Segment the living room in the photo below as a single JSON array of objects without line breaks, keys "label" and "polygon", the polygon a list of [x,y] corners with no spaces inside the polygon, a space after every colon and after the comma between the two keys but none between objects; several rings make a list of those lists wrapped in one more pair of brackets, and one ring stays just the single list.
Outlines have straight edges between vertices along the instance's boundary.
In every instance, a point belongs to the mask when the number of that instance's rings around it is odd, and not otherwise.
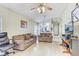
[{"label": "living room", "polygon": [[[74,9],[79,6],[78,3],[0,3],[0,38],[1,42],[0,44],[1,47],[0,48],[1,51],[0,52],[2,55],[3,57],[3,55],[16,56],[64,56],[79,55],[77,50],[74,50],[77,48],[70,49],[71,45],[70,43],[65,47],[66,43],[64,46],[63,43],[62,36],[63,34],[67,35],[66,33],[71,34],[73,34],[72,23],[71,14]],[[1,46],[3,43],[2,44],[2,40],[5,41],[4,39],[9,39],[9,42],[14,46],[10,46],[10,48],[9,49],[7,48],[7,49],[3,47],[4,46],[7,47],[5,46],[8,44],[9,44],[9,43],[8,43],[4,44],[3,46]],[[75,24],[76,30],[75,28],[75,33],[77,33],[78,27],[77,29],[78,25],[76,28],[76,25]],[[64,53],[63,51],[66,50],[67,47],[68,53]],[[12,49],[9,51],[13,53],[10,54],[8,51],[10,49]],[[70,32],[68,33],[68,27],[70,30]],[[77,14],[76,12],[73,13]],[[68,39],[67,43],[69,41]],[[71,50],[72,53],[70,53]],[[73,43],[72,45],[74,46]],[[73,53],[72,50],[74,51]],[[77,22],[76,24],[78,24]],[[3,38],[4,37],[6,38]],[[63,45],[60,45],[61,44]]]}]

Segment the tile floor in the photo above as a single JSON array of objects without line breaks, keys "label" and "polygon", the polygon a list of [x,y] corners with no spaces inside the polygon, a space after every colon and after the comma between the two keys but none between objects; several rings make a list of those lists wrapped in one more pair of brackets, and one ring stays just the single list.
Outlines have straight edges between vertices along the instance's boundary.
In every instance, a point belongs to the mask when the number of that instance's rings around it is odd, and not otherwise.
[{"label": "tile floor", "polygon": [[24,51],[14,51],[17,53],[13,54],[10,54],[10,56],[70,56],[70,54],[63,53],[63,51],[66,49],[64,47],[60,46],[58,42],[54,41],[52,43],[40,42],[36,43],[32,45],[27,49]]}]

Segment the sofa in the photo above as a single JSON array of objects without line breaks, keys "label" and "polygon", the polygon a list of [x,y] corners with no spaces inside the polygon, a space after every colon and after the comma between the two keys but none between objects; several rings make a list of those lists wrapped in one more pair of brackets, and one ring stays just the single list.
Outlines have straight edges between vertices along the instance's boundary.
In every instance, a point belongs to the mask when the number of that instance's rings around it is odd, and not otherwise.
[{"label": "sofa", "polygon": [[53,39],[52,33],[40,33],[39,40],[41,42],[45,42],[52,43],[52,37]]},{"label": "sofa", "polygon": [[12,38],[13,42],[15,46],[14,49],[22,51],[29,47],[34,43],[35,43],[36,39],[35,41],[35,36],[31,34],[24,34],[20,35],[14,35]]}]

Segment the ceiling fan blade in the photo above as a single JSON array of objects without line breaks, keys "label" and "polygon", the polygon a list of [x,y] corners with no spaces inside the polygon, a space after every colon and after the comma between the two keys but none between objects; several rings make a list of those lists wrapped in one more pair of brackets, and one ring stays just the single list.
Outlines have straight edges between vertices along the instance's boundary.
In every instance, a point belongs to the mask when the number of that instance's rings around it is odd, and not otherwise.
[{"label": "ceiling fan blade", "polygon": [[36,6],[36,7],[30,9],[32,10],[36,9],[40,6]]},{"label": "ceiling fan blade", "polygon": [[52,10],[52,8],[48,7],[47,8],[48,10]]},{"label": "ceiling fan blade", "polygon": [[31,10],[37,9],[35,8],[31,8]]},{"label": "ceiling fan blade", "polygon": [[52,10],[52,8],[46,5],[43,6],[48,10]]}]

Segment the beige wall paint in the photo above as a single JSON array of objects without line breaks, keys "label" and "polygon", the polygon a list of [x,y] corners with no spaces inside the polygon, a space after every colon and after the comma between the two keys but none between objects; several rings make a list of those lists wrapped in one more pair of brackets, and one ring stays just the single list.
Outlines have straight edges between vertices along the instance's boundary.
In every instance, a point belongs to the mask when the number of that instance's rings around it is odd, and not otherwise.
[{"label": "beige wall paint", "polygon": [[75,22],[74,25],[74,33],[75,35],[79,35],[79,21],[77,22]]},{"label": "beige wall paint", "polygon": [[[14,35],[22,34],[27,33],[34,33],[34,30],[33,32],[34,28],[35,27],[33,26],[37,24],[32,20],[28,19],[25,17],[17,13],[5,8],[1,6],[0,7],[0,16],[2,16],[3,20],[3,31],[8,32],[9,38],[10,38]],[[20,20],[26,20],[27,22],[27,28],[24,29],[20,28]]]}]

